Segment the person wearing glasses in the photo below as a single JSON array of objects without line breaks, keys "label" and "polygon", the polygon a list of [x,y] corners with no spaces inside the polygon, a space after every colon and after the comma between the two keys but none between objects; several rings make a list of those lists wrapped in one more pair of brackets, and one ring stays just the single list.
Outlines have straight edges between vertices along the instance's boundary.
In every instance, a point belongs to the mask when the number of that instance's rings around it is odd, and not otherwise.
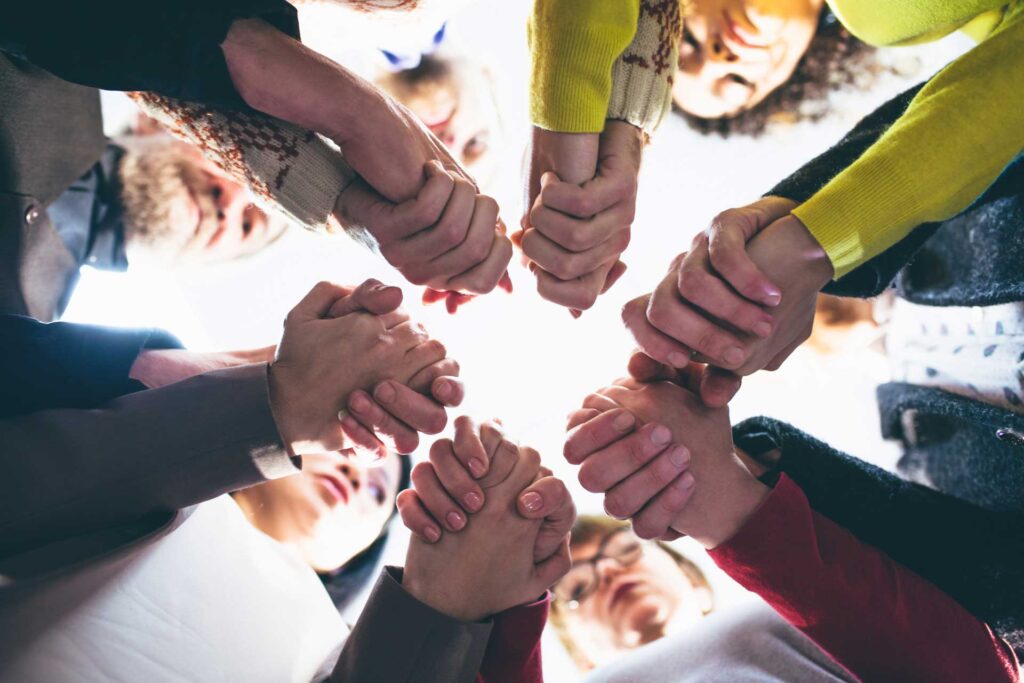
[{"label": "person wearing glasses", "polygon": [[644,541],[634,534],[627,523],[601,516],[581,516],[573,528],[571,538],[572,568],[555,586],[550,619],[561,641],[579,668],[584,671],[599,667],[620,657],[623,653],[698,623],[715,608],[713,590],[702,570],[695,563],[664,543]]}]

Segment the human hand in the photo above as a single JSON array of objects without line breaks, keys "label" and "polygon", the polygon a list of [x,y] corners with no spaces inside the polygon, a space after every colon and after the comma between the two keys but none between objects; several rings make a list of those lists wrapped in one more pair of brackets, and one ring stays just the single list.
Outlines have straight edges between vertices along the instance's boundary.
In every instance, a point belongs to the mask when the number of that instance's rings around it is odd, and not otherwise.
[{"label": "human hand", "polygon": [[[398,502],[398,508],[406,526],[424,542],[436,543],[445,532],[457,532],[466,527],[467,518],[483,506],[487,490],[504,477],[504,460],[492,468],[498,453],[502,448],[513,454],[519,449],[506,439],[497,423],[486,422],[478,427],[468,416],[456,418],[454,442],[438,441],[431,450],[429,468],[423,467],[416,489],[403,493]],[[534,562],[545,561],[559,550],[575,519],[575,506],[564,484],[552,476],[549,469],[541,467],[537,480],[520,492],[516,504],[519,514],[528,519],[538,519],[543,522],[534,547]]]},{"label": "human hand", "polygon": [[629,243],[631,223],[635,214],[637,183],[642,147],[642,133],[633,125],[620,121],[608,121],[605,130],[598,139],[594,169],[587,175],[590,160],[594,158],[594,136],[561,134],[535,129],[533,152],[528,175],[528,215],[522,221],[523,230],[513,237],[521,246],[538,281],[538,291],[544,298],[569,307],[575,317],[590,306],[621,277],[626,268],[619,257]]},{"label": "human hand", "polygon": [[[487,497],[461,533],[448,533],[432,544],[413,535],[408,550],[403,585],[418,599],[438,610],[462,621],[477,621],[515,606],[536,600],[571,567],[568,533],[576,517],[571,505],[561,520],[554,549],[538,559],[538,546],[545,529],[542,520],[525,518],[514,510],[523,491],[532,484],[536,486],[548,479],[553,489],[564,485],[544,473],[539,456],[533,449],[517,447],[506,441],[494,427],[487,437],[489,446],[496,442],[490,456],[488,473],[480,483]],[[404,521],[414,505],[424,512],[418,497],[429,487],[440,487],[440,476],[433,461],[417,465],[413,472],[415,491],[405,491],[400,495],[398,505]],[[453,453],[456,446],[451,440],[441,440],[431,451]],[[485,450],[482,428],[475,446]]]},{"label": "human hand", "polygon": [[649,383],[661,381],[673,382],[700,396],[705,405],[709,407],[721,407],[726,405],[738,391],[743,379],[732,372],[701,363],[691,362],[683,368],[678,368],[658,362],[643,352],[638,351],[633,353],[628,362],[628,371],[631,377],[640,382]]},{"label": "human hand", "polygon": [[[421,327],[410,322],[407,315],[399,309],[378,316],[358,310],[329,319],[330,309],[353,290],[322,281],[312,289],[287,316],[283,335],[269,373],[270,403],[283,442],[296,454],[341,450],[346,444],[339,412],[354,391],[370,389],[386,379],[407,385],[418,373],[446,359],[446,351],[440,342],[430,338]],[[363,289],[369,293],[384,291],[389,298],[402,294],[377,283]]]},{"label": "human hand", "polygon": [[[669,443],[683,444],[690,455],[687,476],[692,478],[691,493],[678,505],[662,506],[654,524],[649,517],[634,516],[635,531],[643,537],[660,536],[666,526],[678,533],[690,535],[707,547],[715,547],[732,536],[767,495],[767,488],[755,478],[734,451],[727,408],[708,408],[693,394],[680,386],[666,382],[642,384],[632,380],[622,380],[587,397],[582,408],[570,417],[571,432],[566,443],[566,457],[572,462],[582,461],[580,480],[609,477],[604,471],[616,463],[631,463],[634,477],[639,470],[637,440],[632,433],[635,425],[644,425],[637,431],[663,429],[669,433],[661,437],[662,447]],[[621,517],[642,505],[645,512],[657,498],[657,485],[641,479],[632,490],[620,488],[617,496],[606,495],[606,510]],[[583,467],[592,467],[586,475]]]},{"label": "human hand", "polygon": [[423,167],[424,182],[414,198],[397,204],[386,199],[363,180],[357,179],[342,192],[335,205],[334,215],[343,227],[362,241],[375,242],[384,258],[411,283],[428,287],[425,298],[426,303],[446,297],[452,313],[473,294],[488,293],[498,285],[510,293],[512,286],[506,271],[513,249],[498,215],[498,205],[492,198],[479,194],[470,182],[445,170],[437,161],[431,161]]},{"label": "human hand", "polygon": [[788,215],[775,221],[747,244],[750,259],[782,290],[781,300],[771,312],[737,295],[715,274],[710,261],[708,237],[703,233],[695,238],[692,251],[674,259],[668,275],[648,298],[641,297],[630,302],[623,308],[623,319],[643,351],[656,360],[677,367],[683,367],[691,357],[744,376],[762,368],[776,370],[789,354],[810,335],[817,293],[832,276],[833,270],[827,256],[811,235],[795,217]]}]

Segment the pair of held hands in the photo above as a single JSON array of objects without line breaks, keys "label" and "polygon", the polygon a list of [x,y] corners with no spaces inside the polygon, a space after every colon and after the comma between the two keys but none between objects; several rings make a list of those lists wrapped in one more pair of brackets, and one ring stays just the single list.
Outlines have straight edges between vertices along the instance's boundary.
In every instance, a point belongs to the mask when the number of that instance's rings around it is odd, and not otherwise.
[{"label": "pair of held hands", "polygon": [[[337,199],[333,214],[340,226],[375,246],[410,282],[427,287],[425,302],[445,299],[451,313],[472,296],[501,288],[512,291],[507,269],[513,250],[495,200],[483,194],[446,148],[410,111],[352,72],[313,51],[260,19],[235,20],[222,46],[230,76],[240,96],[254,109],[315,131],[334,141],[358,177]],[[618,257],[628,242],[633,213],[640,148],[640,132],[628,123],[610,122],[604,135],[566,135],[537,130],[529,163],[527,212],[517,237],[537,277],[541,296],[577,310],[586,308],[621,275],[624,268]]]}]

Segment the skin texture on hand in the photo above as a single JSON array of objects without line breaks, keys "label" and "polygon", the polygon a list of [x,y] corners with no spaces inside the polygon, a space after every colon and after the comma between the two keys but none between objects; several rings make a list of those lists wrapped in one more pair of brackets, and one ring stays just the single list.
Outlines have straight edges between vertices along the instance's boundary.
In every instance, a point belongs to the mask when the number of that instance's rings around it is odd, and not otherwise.
[{"label": "skin texture on hand", "polygon": [[[418,487],[399,495],[398,507],[404,523],[420,539],[429,543],[437,542],[445,532],[455,533],[464,528],[468,518],[482,507],[487,489],[503,477],[500,469],[491,470],[499,449],[516,452],[517,447],[505,438],[498,422],[486,422],[479,426],[468,416],[456,418],[454,442],[438,441],[431,450],[429,467],[424,467]],[[537,479],[519,494],[516,504],[519,514],[527,519],[542,520],[534,549],[535,562],[542,562],[559,551],[575,520],[575,506],[563,482],[553,477],[548,469],[541,467]]]},{"label": "skin texture on hand", "polygon": [[[270,365],[269,378],[271,407],[283,441],[296,455],[339,450],[347,445],[338,413],[355,390],[369,389],[386,380],[407,384],[420,372],[445,359],[446,352],[442,343],[432,339],[400,309],[379,316],[359,310],[334,318],[328,317],[332,308],[352,290],[322,281],[289,313],[275,361]],[[375,283],[364,289],[371,292],[390,289]]]},{"label": "skin texture on hand", "polygon": [[602,135],[557,133],[535,128],[526,182],[528,212],[521,222],[522,231],[513,238],[523,249],[524,259],[538,280],[538,291],[544,299],[569,307],[574,316],[592,306],[598,296],[609,289],[626,269],[619,256],[629,244],[631,224],[635,213],[636,192],[642,145],[642,134],[635,126],[619,121],[608,121]]},{"label": "skin texture on hand", "polygon": [[[667,526],[679,533],[692,536],[706,547],[715,547],[732,536],[767,495],[767,488],[754,478],[733,451],[727,408],[709,409],[694,395],[680,386],[667,382],[641,384],[633,380],[622,380],[586,398],[582,410],[573,415],[570,424],[574,428],[567,439],[565,456],[572,462],[584,462],[580,472],[581,484],[585,476],[583,469],[596,458],[597,469],[606,469],[605,462],[628,463],[627,476],[639,473],[636,444],[630,443],[634,433],[661,428],[668,432],[663,442],[684,445],[690,454],[687,475],[693,479],[692,493],[675,506]],[[642,505],[651,506],[657,498],[657,485],[638,486],[613,501],[605,500],[616,510],[628,511]],[[634,525],[639,536],[661,536],[662,528],[634,516]],[[628,421],[639,429],[615,429],[616,420],[622,426]]]},{"label": "skin texture on hand", "polygon": [[254,363],[273,361],[276,345],[257,349],[226,352],[195,352],[184,349],[149,349],[141,351],[130,369],[129,377],[140,382],[149,389],[159,388],[205,372]]},{"label": "skin texture on hand", "polygon": [[[516,511],[516,502],[525,488],[545,479],[537,451],[512,445],[496,429],[485,436],[482,428],[476,445],[490,454],[488,473],[478,484],[486,498],[469,520],[462,519],[462,532],[446,534],[436,542],[425,542],[414,535],[408,549],[403,584],[417,599],[450,616],[465,622],[478,621],[515,606],[535,600],[568,571],[571,564],[567,534],[575,518],[574,512],[565,519],[554,552],[538,562],[536,551],[544,529],[543,520],[525,518]],[[405,521],[409,511],[429,489],[441,487],[441,477],[434,453],[454,452],[454,441],[442,440],[433,445],[431,463],[419,463],[413,471],[414,491],[406,491],[398,500]]]},{"label": "skin texture on hand", "polygon": [[[668,274],[649,297],[638,297],[623,308],[623,319],[642,351],[657,361],[676,367],[684,367],[692,358],[744,376],[761,369],[775,370],[810,334],[817,293],[832,277],[833,269],[821,247],[795,217],[786,214],[753,237],[746,248],[750,263],[736,268],[743,258],[733,258],[733,273],[739,272],[737,284],[766,301],[776,300],[776,306],[766,308],[739,295],[731,285],[723,281],[711,263],[708,235],[703,232],[695,238],[692,250],[675,258]],[[725,232],[724,222],[719,222],[714,233],[720,235]],[[750,228],[736,225],[734,230],[742,233]],[[774,287],[782,293],[778,298],[771,291]],[[789,204],[774,203],[776,210]]]},{"label": "skin texture on hand", "polygon": [[426,286],[425,303],[448,298],[450,313],[474,294],[488,293],[498,286],[511,292],[511,281],[506,273],[513,247],[498,216],[498,205],[491,197],[479,194],[470,182],[444,169],[436,160],[423,166],[423,183],[413,199],[399,203],[390,202],[361,179],[351,184],[338,196],[333,215],[343,227],[360,241],[376,244],[384,258],[412,283]]}]

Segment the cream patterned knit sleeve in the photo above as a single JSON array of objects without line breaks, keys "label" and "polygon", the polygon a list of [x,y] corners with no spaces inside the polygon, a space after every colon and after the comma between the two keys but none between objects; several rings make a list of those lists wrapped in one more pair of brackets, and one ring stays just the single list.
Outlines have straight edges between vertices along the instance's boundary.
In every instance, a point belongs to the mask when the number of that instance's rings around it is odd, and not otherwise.
[{"label": "cream patterned knit sleeve", "polygon": [[671,91],[678,60],[678,45],[682,32],[682,20],[680,0],[641,0],[637,30],[632,42],[612,65],[612,92],[606,118],[629,122],[650,135],[659,125],[671,106]]},{"label": "cream patterned knit sleeve", "polygon": [[314,132],[256,112],[218,110],[207,106],[166,97],[149,92],[133,92],[127,94],[148,115],[159,121],[176,136],[198,147],[204,155],[237,181],[250,189],[260,202],[270,209],[282,212],[293,221],[312,231],[326,232],[337,198],[356,176],[339,151]]}]

